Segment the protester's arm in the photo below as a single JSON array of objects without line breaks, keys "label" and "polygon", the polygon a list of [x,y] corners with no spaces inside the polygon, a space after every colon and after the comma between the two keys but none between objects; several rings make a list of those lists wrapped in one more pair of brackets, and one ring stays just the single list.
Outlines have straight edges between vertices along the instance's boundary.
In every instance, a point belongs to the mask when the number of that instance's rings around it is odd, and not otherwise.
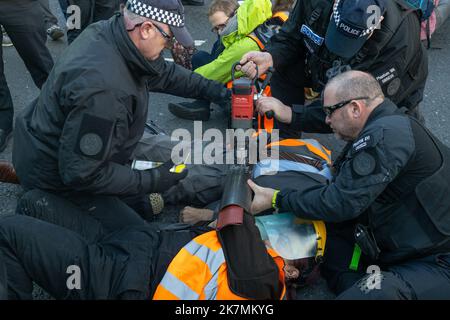
[{"label": "protester's arm", "polygon": [[159,175],[156,171],[139,171],[133,170],[128,166],[110,161],[111,157],[119,152],[129,137],[129,125],[132,118],[133,106],[126,103],[131,99],[121,99],[118,91],[113,92],[90,87],[91,91],[85,98],[72,100],[69,92],[66,102],[71,104],[71,110],[66,119],[60,139],[60,146],[58,154],[59,171],[62,181],[69,187],[75,190],[95,194],[131,195],[141,193],[149,193],[155,190],[157,186]]},{"label": "protester's arm", "polygon": [[223,84],[215,81],[209,80],[198,74],[184,68],[176,64],[164,61],[165,60],[161,58],[153,62],[153,66],[160,75],[151,77],[148,81],[152,91],[165,93],[188,98],[203,99],[214,102],[221,102],[227,98],[227,91]]},{"label": "protester's arm", "polygon": [[[232,65],[236,62],[240,61],[243,55],[248,52],[260,50],[259,49],[256,42],[249,38],[244,38],[234,43],[229,47],[224,50],[215,60],[208,64],[201,67],[197,68],[194,72],[199,74],[208,79],[218,81],[224,84],[231,80],[231,71]],[[236,72],[236,76],[240,76],[240,74]]]}]

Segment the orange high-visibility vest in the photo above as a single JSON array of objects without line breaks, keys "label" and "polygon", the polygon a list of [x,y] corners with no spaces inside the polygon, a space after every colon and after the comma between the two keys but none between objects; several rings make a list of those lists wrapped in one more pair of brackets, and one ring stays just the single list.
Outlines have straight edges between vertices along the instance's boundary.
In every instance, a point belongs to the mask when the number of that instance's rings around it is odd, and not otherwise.
[{"label": "orange high-visibility vest", "polygon": [[[220,243],[216,231],[210,231],[195,238],[179,251],[170,264],[163,278],[157,288],[153,297],[154,300],[248,300],[230,291],[227,280],[227,267],[224,254]],[[272,256],[279,269],[279,280],[283,288],[281,299],[283,298],[285,293],[284,276],[284,260],[280,257],[272,250],[268,248],[268,253]]]}]

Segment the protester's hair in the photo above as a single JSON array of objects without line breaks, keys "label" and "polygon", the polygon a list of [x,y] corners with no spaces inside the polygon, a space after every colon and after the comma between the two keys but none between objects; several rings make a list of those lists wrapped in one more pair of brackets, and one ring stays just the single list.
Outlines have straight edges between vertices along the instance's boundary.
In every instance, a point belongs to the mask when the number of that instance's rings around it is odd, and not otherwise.
[{"label": "protester's hair", "polygon": [[333,78],[327,83],[327,87],[331,87],[335,88],[335,96],[338,101],[345,101],[353,98],[360,97],[368,97],[373,100],[376,97],[385,98],[381,87],[378,81],[370,74],[365,72],[351,70],[340,74]]},{"label": "protester's hair", "polygon": [[220,11],[224,12],[226,16],[231,17],[232,17],[239,6],[239,3],[235,0],[213,0],[210,5],[209,8],[208,15],[209,17]]},{"label": "protester's hair", "polygon": [[272,12],[274,13],[282,11],[290,11],[292,8],[293,4],[295,0],[272,0]]}]

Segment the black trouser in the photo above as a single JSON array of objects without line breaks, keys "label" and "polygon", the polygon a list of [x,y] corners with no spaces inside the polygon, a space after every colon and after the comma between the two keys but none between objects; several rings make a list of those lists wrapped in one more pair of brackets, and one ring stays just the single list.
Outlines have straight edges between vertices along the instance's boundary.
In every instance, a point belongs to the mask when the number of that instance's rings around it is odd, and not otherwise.
[{"label": "black trouser", "polygon": [[146,222],[133,210],[117,197],[109,196],[92,196],[86,197],[80,196],[67,199],[57,195],[36,189],[26,193],[20,200],[17,206],[16,213],[30,216],[60,226],[67,228],[78,233],[90,242],[95,242],[110,233],[129,226],[139,226],[146,225]]},{"label": "black trouser", "polygon": [[[65,200],[41,191],[30,191],[18,203],[18,212],[33,216],[39,219],[23,215],[16,215],[0,218],[0,255],[4,255],[0,263],[0,278],[3,262],[6,269],[9,299],[32,299],[32,280],[58,299],[145,299],[149,297],[152,265],[159,242],[157,228],[147,224],[115,197],[99,197],[94,206],[87,211],[78,208]],[[66,272],[71,265],[81,268],[81,289],[69,289],[67,284],[71,274]],[[5,280],[0,279],[0,283],[5,284]]]},{"label": "black trouser", "polygon": [[[338,299],[450,299],[450,253],[433,255],[420,259],[416,259],[382,269],[379,277],[370,276],[367,272],[368,268],[371,264],[363,256],[357,272],[349,269],[350,263],[354,249],[353,230],[349,224],[329,225],[327,227],[327,246],[325,260],[321,272],[332,290],[338,295]],[[374,284],[372,280],[379,281],[379,285]]]},{"label": "black trouser", "polygon": [[[38,1],[22,1],[19,3],[12,1],[0,1],[0,24],[4,27],[16,49],[23,60],[37,87],[41,88],[43,84],[46,80],[53,65],[53,61],[49,51],[45,44],[47,38],[44,25],[42,9]],[[11,95],[4,75],[3,54],[2,49],[0,45],[0,129],[11,130],[12,126],[14,111]],[[0,32],[0,43],[3,37]]]},{"label": "black trouser", "polygon": [[68,0],[68,5],[75,5],[79,6],[81,15],[80,20],[80,29],[69,29],[67,33],[69,43],[73,42],[78,35],[90,24],[102,20],[106,20],[110,18],[120,7],[120,3],[125,1],[119,0]]}]

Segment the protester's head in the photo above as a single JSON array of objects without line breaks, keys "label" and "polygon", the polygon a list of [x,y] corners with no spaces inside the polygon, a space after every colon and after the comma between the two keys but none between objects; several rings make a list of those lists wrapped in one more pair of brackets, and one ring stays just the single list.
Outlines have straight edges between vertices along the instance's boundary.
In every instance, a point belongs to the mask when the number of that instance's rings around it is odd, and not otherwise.
[{"label": "protester's head", "polygon": [[154,60],[158,58],[164,48],[170,48],[175,38],[179,42],[185,47],[193,47],[193,42],[192,38],[185,27],[185,22],[184,9],[180,0],[129,0],[124,9],[124,17],[125,25],[131,39],[141,53],[149,60]]},{"label": "protester's head", "polygon": [[326,33],[325,44],[330,51],[343,58],[349,59],[356,55],[366,42],[380,25],[384,18],[383,15],[386,10],[386,4],[388,0],[335,0],[330,22]]},{"label": "protester's head", "polygon": [[352,141],[357,138],[359,134],[364,127],[368,118],[373,110],[384,101],[384,95],[378,81],[371,75],[367,73],[359,71],[347,71],[331,79],[326,86],[323,92],[323,107],[326,114],[326,123],[330,126],[337,137],[346,141]]},{"label": "protester's head", "polygon": [[230,18],[234,16],[235,13],[239,6],[238,2],[235,0],[213,0],[210,5],[208,15],[209,20],[212,26],[212,31],[216,33],[220,34],[221,32],[226,26]]},{"label": "protester's head", "polygon": [[272,11],[273,13],[285,11],[290,11],[295,0],[272,0]]}]

